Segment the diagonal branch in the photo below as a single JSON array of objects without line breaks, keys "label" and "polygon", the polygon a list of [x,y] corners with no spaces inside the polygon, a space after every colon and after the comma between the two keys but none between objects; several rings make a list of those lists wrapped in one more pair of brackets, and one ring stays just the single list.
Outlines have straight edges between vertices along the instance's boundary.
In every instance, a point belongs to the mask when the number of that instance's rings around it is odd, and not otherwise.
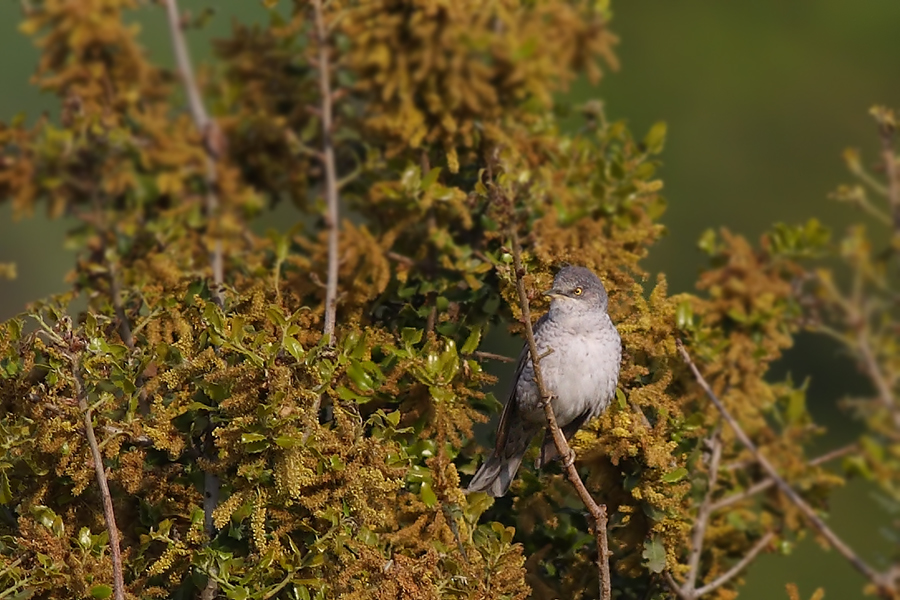
[{"label": "diagonal branch", "polygon": [[322,4],[322,0],[313,0],[314,17],[319,56],[318,63],[323,141],[322,159],[324,163],[327,208],[326,223],[328,230],[328,268],[323,335],[328,337],[328,343],[333,346],[336,314],[339,256],[338,188],[333,135],[333,102],[330,81],[327,35]]},{"label": "diagonal branch", "polygon": [[574,463],[574,452],[569,446],[557,422],[552,405],[552,395],[547,392],[540,369],[540,358],[536,344],[531,320],[529,304],[523,278],[526,273],[521,260],[521,248],[516,230],[512,227],[513,256],[516,282],[527,342],[533,365],[534,379],[539,391],[550,431],[559,456],[564,457],[563,465],[570,481],[592,517],[598,555],[598,566],[602,600],[611,600],[611,583],[608,558],[610,554],[608,547],[606,506],[597,504],[588,491],[580,477]]},{"label": "diagonal branch", "polygon": [[92,413],[89,407],[82,377],[82,368],[79,358],[73,355],[65,353],[73,368],[75,392],[79,408],[83,415],[85,430],[91,453],[97,481],[100,492],[105,522],[108,530],[113,572],[113,587],[115,600],[125,600],[123,569],[119,538],[119,531],[116,523],[114,510],[102,456],[95,434],[92,421]]},{"label": "diagonal branch", "polygon": [[735,577],[747,567],[756,557],[771,541],[775,536],[774,531],[769,531],[753,546],[747,554],[726,572],[708,584],[701,587],[695,590],[695,598],[698,598],[711,592],[717,589]]},{"label": "diagonal branch", "polygon": [[895,125],[892,120],[882,120],[879,127],[882,146],[882,156],[888,182],[887,196],[892,217],[895,236],[900,236],[900,174],[898,174],[897,161],[894,151]]},{"label": "diagonal branch", "polygon": [[[210,291],[214,301],[220,308],[224,307],[222,288],[224,280],[223,247],[222,241],[217,232],[220,208],[219,199],[216,194],[217,180],[216,160],[221,152],[223,142],[221,133],[216,123],[209,118],[203,103],[183,34],[176,0],[165,0],[169,30],[177,65],[187,94],[191,115],[196,127],[203,137],[205,154],[205,205],[206,217],[214,230],[213,247],[209,258],[213,276],[213,284]],[[204,470],[204,529],[210,539],[217,533],[212,515],[219,503],[221,484],[219,476],[210,470]],[[215,462],[215,442],[212,424],[205,435],[203,454],[209,461]],[[202,600],[210,600],[216,596],[218,589],[215,573],[211,573],[206,586],[201,595]]]},{"label": "diagonal branch", "polygon": [[698,511],[696,523],[692,531],[691,548],[688,564],[689,570],[685,581],[681,589],[686,594],[694,594],[699,573],[700,559],[702,555],[703,543],[706,531],[712,511],[712,499],[717,481],[723,448],[720,436],[720,426],[717,426],[710,437],[711,447],[711,454],[708,479],[708,487]]},{"label": "diagonal branch", "polygon": [[884,576],[873,569],[833,532],[797,492],[780,476],[775,468],[760,451],[710,387],[690,357],[681,340],[676,340],[678,349],[683,359],[690,369],[698,383],[732,429],[739,440],[750,452],[779,489],[801,512],[817,531],[855,568],[874,584],[883,595],[890,598],[895,591],[894,587]]},{"label": "diagonal branch", "polygon": [[[187,95],[190,112],[196,127],[203,137],[206,156],[205,161],[205,207],[207,219],[216,227],[219,215],[219,199],[215,192],[217,184],[217,172],[215,160],[220,152],[221,134],[216,123],[210,119],[203,103],[183,34],[176,0],[165,0],[169,30],[177,65]],[[223,301],[221,288],[224,280],[223,251],[221,238],[216,236],[213,243],[213,249],[210,255],[214,286],[211,291],[214,301],[222,308]]]},{"label": "diagonal branch", "polygon": [[[771,478],[765,478],[741,492],[736,493],[721,499],[713,504],[711,508],[713,512],[732,505],[757,494],[775,485],[775,481]],[[858,450],[857,444],[851,444],[837,449],[815,458],[809,461],[809,466],[817,466],[852,453]]]}]

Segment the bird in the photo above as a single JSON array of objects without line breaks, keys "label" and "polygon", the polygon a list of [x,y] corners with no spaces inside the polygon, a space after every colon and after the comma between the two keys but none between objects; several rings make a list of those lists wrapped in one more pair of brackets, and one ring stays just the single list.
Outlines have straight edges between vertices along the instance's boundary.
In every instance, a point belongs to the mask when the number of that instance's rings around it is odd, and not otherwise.
[{"label": "bird", "polygon": [[[549,311],[538,320],[534,328],[534,335],[543,382],[547,393],[553,397],[551,402],[556,419],[567,441],[583,426],[606,410],[615,394],[618,383],[622,347],[619,334],[608,313],[608,296],[604,285],[595,273],[586,267],[566,265],[554,277],[552,288],[543,293],[551,298]],[[483,491],[496,498],[506,494],[533,439],[541,430],[545,431],[541,453],[535,466],[539,468],[558,456],[546,419],[534,374],[532,359],[526,343],[519,356],[512,387],[500,418],[495,447],[468,485],[466,492]]]}]

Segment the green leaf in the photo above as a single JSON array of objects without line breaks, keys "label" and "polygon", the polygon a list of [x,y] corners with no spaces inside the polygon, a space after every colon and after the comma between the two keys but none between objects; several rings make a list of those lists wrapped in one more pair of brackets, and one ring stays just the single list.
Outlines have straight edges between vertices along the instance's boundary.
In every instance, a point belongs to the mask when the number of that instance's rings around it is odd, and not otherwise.
[{"label": "green leaf", "polygon": [[266,439],[264,435],[257,433],[241,433],[241,442],[245,444],[253,443],[261,441]]},{"label": "green leaf", "polygon": [[676,309],[676,326],[680,329],[689,329],[693,324],[693,311],[690,302],[686,300],[680,303],[679,304]]},{"label": "green leaf", "polygon": [[279,436],[274,438],[274,442],[281,448],[289,449],[294,447],[300,444],[300,440],[294,437],[288,436]]},{"label": "green leaf", "polygon": [[90,591],[91,597],[96,598],[101,600],[109,597],[112,595],[113,591],[112,587],[106,584],[100,584],[92,587]]},{"label": "green leaf", "polygon": [[401,330],[401,339],[406,346],[411,346],[417,344],[421,341],[423,334],[423,330],[419,329],[406,327]]},{"label": "green leaf", "polygon": [[659,154],[663,149],[667,131],[667,124],[661,121],[656,123],[655,123],[645,137],[643,142],[647,152],[650,154]]},{"label": "green leaf", "polygon": [[436,495],[431,486],[428,482],[422,482],[420,489],[420,496],[423,502],[430,508],[437,504],[438,499]]},{"label": "green leaf", "polygon": [[299,341],[292,337],[286,337],[283,342],[283,346],[288,353],[298,361],[303,360],[305,353],[303,348]]},{"label": "green leaf", "polygon": [[683,467],[680,467],[668,473],[667,473],[662,477],[662,481],[666,483],[674,483],[679,481],[683,479],[688,473],[687,469]]},{"label": "green leaf", "polygon": [[650,571],[654,573],[661,573],[666,567],[666,552],[663,544],[659,536],[655,536],[650,539],[646,540],[644,544],[644,549],[641,556],[646,560],[645,564]]},{"label": "green leaf", "polygon": [[0,504],[8,505],[13,501],[9,480],[5,471],[0,471]]},{"label": "green leaf", "polygon": [[421,187],[423,191],[427,192],[433,183],[437,180],[439,176],[441,171],[441,167],[435,167],[430,170],[422,180]]},{"label": "green leaf", "polygon": [[359,394],[345,386],[337,386],[336,391],[339,398],[346,401],[353,401],[361,403],[368,402],[371,398]]},{"label": "green leaf", "polygon": [[348,375],[360,391],[364,393],[370,393],[374,391],[375,383],[371,376],[367,373],[363,367],[359,362],[354,360],[347,368],[347,373]]}]

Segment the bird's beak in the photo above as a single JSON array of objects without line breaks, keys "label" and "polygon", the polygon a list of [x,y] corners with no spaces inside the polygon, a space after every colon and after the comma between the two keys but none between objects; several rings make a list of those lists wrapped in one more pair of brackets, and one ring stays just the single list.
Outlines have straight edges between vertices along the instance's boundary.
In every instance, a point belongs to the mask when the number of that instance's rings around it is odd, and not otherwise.
[{"label": "bird's beak", "polygon": [[562,291],[556,288],[552,288],[541,293],[544,295],[552,298],[563,297],[565,296]]}]

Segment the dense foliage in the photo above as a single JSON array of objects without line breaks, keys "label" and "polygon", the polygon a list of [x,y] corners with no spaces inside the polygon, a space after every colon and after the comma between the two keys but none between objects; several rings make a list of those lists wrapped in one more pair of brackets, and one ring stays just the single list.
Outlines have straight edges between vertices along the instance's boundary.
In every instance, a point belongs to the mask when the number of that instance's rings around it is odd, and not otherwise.
[{"label": "dense foliage", "polygon": [[[324,12],[336,121],[333,132],[341,190],[339,297],[335,341],[322,335],[328,251],[324,214],[319,44],[308,2],[270,2],[267,27],[235,26],[231,37],[219,41],[202,90],[216,127],[202,132],[182,109],[178,74],[149,63],[126,19],[134,0],[30,1],[22,27],[43,49],[36,83],[61,98],[61,117],[0,124],[0,195],[21,217],[39,208],[80,219],[68,242],[80,248],[70,293],[35,303],[24,315],[0,325],[0,589],[4,597],[75,598],[110,595],[110,544],[84,424],[86,405],[99,439],[121,537],[127,591],[131,598],[194,598],[213,580],[221,598],[512,598],[597,597],[596,559],[584,512],[558,469],[524,470],[506,499],[464,494],[460,484],[482,459],[472,426],[496,414],[482,343],[488,330],[520,331],[507,233],[514,227],[525,244],[529,290],[546,289],[557,266],[568,261],[596,270],[610,291],[610,312],[623,338],[624,357],[616,403],[573,440],[588,488],[610,508],[613,587],[618,598],[661,598],[669,594],[664,572],[680,582],[692,569],[699,583],[714,581],[765,538],[764,550],[787,549],[806,528],[795,506],[772,489],[711,512],[696,567],[689,560],[699,508],[758,484],[762,475],[711,406],[675,351],[680,337],[741,425],[808,501],[820,508],[839,478],[803,455],[814,433],[801,383],[767,381],[766,373],[805,321],[803,260],[827,251],[828,233],[814,222],[799,228],[779,227],[756,247],[726,230],[700,241],[711,262],[698,281],[699,294],[671,296],[662,275],[652,280],[640,264],[664,231],[658,221],[665,207],[655,170],[666,132],[662,123],[637,140],[621,121],[608,121],[598,101],[579,108],[582,128],[570,135],[560,128],[558,95],[577,76],[599,79],[602,67],[616,67],[607,3],[570,0],[475,2],[468,0],[331,0]],[[297,207],[297,226],[259,238],[248,226],[254,218],[285,200]],[[858,468],[897,470],[872,441]],[[224,287],[212,284],[209,253],[218,244],[224,249]],[[220,503],[204,516],[204,493],[211,474],[221,481]],[[710,596],[732,598],[739,577],[711,590]],[[207,195],[216,195],[220,210],[208,213]],[[866,245],[843,244],[852,259]],[[886,435],[875,412],[872,436]]]}]

